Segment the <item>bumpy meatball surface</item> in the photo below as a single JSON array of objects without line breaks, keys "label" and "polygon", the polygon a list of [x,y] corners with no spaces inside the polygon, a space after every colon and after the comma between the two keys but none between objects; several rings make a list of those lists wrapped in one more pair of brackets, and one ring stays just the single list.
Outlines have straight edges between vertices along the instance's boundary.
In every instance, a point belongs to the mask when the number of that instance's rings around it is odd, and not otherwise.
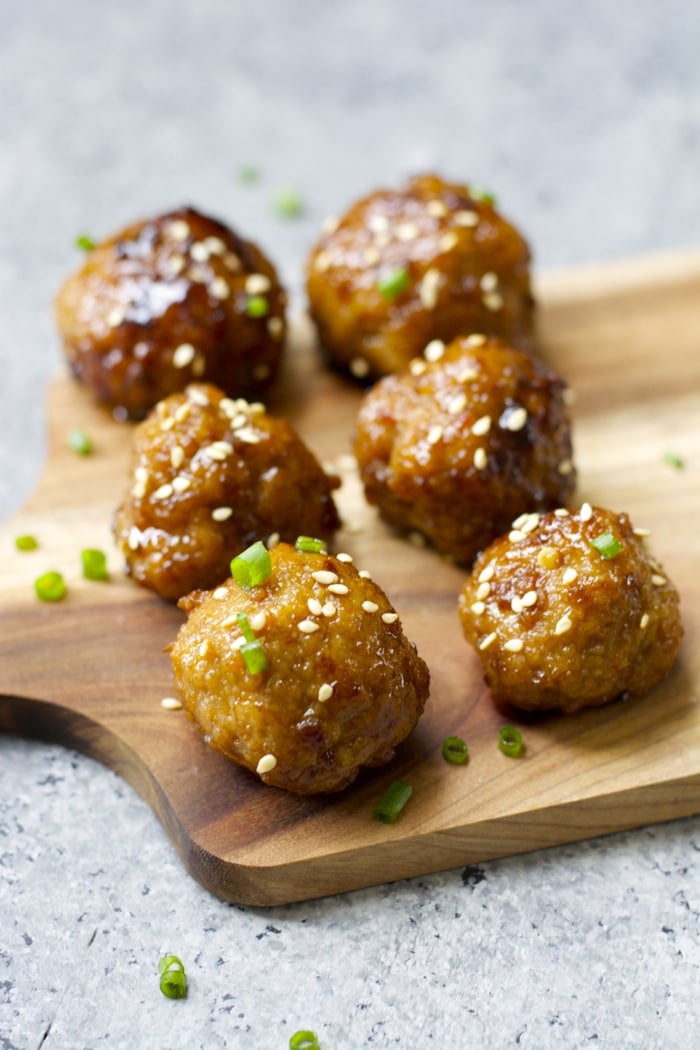
[{"label": "bumpy meatball surface", "polygon": [[425,351],[430,359],[416,358],[407,371],[382,378],[364,397],[357,420],[355,450],[368,501],[377,506],[382,517],[395,527],[420,531],[439,551],[469,565],[477,553],[506,529],[513,518],[521,512],[551,508],[567,501],[573,491],[575,474],[571,458],[570,428],[564,399],[565,383],[541,363],[495,339],[473,336],[456,339],[446,347],[432,342]]},{"label": "bumpy meatball surface", "polygon": [[115,516],[116,538],[133,579],[172,601],[193,590],[212,587],[229,576],[231,558],[256,539],[266,540],[273,534],[292,541],[300,534],[330,538],[340,523],[332,495],[339,481],[326,473],[288,421],[269,416],[261,404],[226,398],[219,389],[209,384],[191,384],[181,393],[173,394],[157,404],[147,419],[134,428],[130,489]]},{"label": "bumpy meatball surface", "polygon": [[500,215],[488,198],[465,186],[448,183],[433,174],[413,179],[401,190],[380,190],[355,203],[313,249],[308,262],[307,289],[311,313],[323,347],[333,361],[360,378],[376,378],[402,369],[434,338],[447,341],[458,335],[480,332],[496,335],[529,352],[533,347],[534,304],[530,284],[528,245],[518,231]]},{"label": "bumpy meatball surface", "polygon": [[[350,562],[321,553],[303,553],[282,542],[270,551],[271,571],[267,581],[245,591],[232,578],[213,592],[192,594],[179,603],[190,615],[170,650],[174,673],[186,709],[210,745],[251,771],[256,771],[266,783],[300,794],[335,792],[351,783],[362,766],[378,766],[390,760],[397,745],[411,732],[422,711],[429,692],[429,670],[405,637],[398,617],[381,588],[360,574]],[[244,638],[237,614],[244,613],[264,653],[268,668],[255,674],[248,671],[240,647]]]},{"label": "bumpy meatball surface", "polygon": [[558,709],[568,713],[587,706],[599,706],[618,698],[643,696],[668,673],[677,655],[682,636],[678,594],[625,515],[585,504],[577,511],[562,509],[540,516],[528,515],[514,522],[510,534],[500,538],[479,556],[460,596],[459,612],[465,637],[475,647],[482,664],[485,679],[494,696],[524,710]]},{"label": "bumpy meatball surface", "polygon": [[89,251],[81,269],[66,280],[56,298],[56,316],[66,358],[72,371],[119,418],[142,418],[156,402],[196,378],[218,384],[229,396],[260,397],[275,379],[285,334],[285,296],[272,263],[254,243],[244,240],[227,226],[192,209],[184,208],[126,227]]}]

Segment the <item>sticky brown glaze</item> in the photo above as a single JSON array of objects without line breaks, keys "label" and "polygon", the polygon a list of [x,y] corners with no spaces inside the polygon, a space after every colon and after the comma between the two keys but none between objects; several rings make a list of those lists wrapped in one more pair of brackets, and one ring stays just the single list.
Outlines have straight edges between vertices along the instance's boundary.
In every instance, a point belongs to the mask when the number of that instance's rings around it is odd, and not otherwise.
[{"label": "sticky brown glaze", "polygon": [[269,416],[261,404],[226,398],[218,388],[208,384],[194,384],[158,403],[147,419],[135,427],[129,490],[115,517],[116,538],[134,580],[173,601],[193,590],[214,586],[229,576],[231,558],[257,539],[266,540],[273,534],[293,542],[299,534],[328,539],[340,525],[332,493],[339,479],[327,475],[288,421]]},{"label": "sticky brown glaze", "polygon": [[541,363],[497,340],[474,336],[455,339],[447,347],[434,343],[426,349],[430,359],[416,358],[407,371],[383,378],[365,395],[357,420],[355,451],[367,498],[390,524],[404,530],[418,530],[441,552],[469,566],[477,553],[507,528],[512,518],[524,511],[548,509],[568,501],[575,483],[569,422],[564,397],[565,383]]},{"label": "sticky brown glaze", "polygon": [[[558,510],[541,516],[531,515],[514,522],[513,530],[493,543],[478,558],[460,596],[459,612],[465,637],[477,649],[486,682],[496,698],[528,711],[558,709],[569,713],[588,706],[599,706],[618,698],[643,696],[668,673],[677,655],[682,636],[678,593],[658,563],[651,557],[626,514],[583,504],[578,511]],[[612,557],[605,558],[591,542],[609,533],[622,548]]]},{"label": "sticky brown glaze", "polygon": [[196,378],[218,384],[229,396],[260,397],[267,391],[276,376],[284,339],[286,294],[279,282],[274,266],[258,247],[219,222],[187,207],[126,227],[89,252],[82,268],[67,279],[56,298],[56,318],[71,372],[120,418],[142,418],[156,402]]},{"label": "sticky brown glaze", "polygon": [[[307,288],[311,315],[316,324],[322,345],[333,361],[360,378],[373,379],[402,369],[434,338],[450,341],[454,336],[481,333],[496,335],[529,352],[533,349],[534,304],[530,283],[530,251],[519,231],[501,216],[493,205],[466,186],[446,182],[433,174],[415,178],[400,190],[381,189],[354,204],[312,250],[307,266]],[[406,286],[392,297],[382,293],[382,282],[394,272],[406,270]]]},{"label": "sticky brown glaze", "polygon": [[[398,617],[380,586],[361,576],[351,563],[323,554],[305,554],[282,542],[270,551],[272,570],[269,580],[245,592],[231,579],[213,592],[191,594],[179,604],[190,614],[170,651],[174,672],[185,707],[209,744],[270,784],[300,794],[336,792],[352,782],[361,768],[388,763],[397,745],[410,733],[423,710],[429,691],[429,670],[404,634]],[[244,611],[264,651],[268,669],[255,674],[248,673],[239,647],[243,637],[236,616]]]}]

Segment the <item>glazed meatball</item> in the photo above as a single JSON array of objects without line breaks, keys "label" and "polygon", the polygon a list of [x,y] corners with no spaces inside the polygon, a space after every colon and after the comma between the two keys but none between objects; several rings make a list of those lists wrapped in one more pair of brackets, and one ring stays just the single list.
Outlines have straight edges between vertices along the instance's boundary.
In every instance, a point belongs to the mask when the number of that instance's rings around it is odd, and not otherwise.
[{"label": "glazed meatball", "polygon": [[231,557],[255,540],[275,535],[292,541],[300,534],[329,538],[340,524],[332,493],[339,479],[327,475],[288,421],[269,416],[261,404],[226,398],[218,388],[208,384],[194,384],[158,403],[147,419],[134,428],[130,489],[115,516],[116,538],[133,579],[172,601],[193,590],[214,586],[229,576]]},{"label": "glazed meatball", "polygon": [[142,418],[156,402],[196,378],[218,384],[229,396],[259,397],[269,388],[277,371],[284,339],[286,294],[281,287],[272,264],[255,244],[244,240],[225,225],[188,207],[125,228],[90,251],[82,268],[67,279],[56,299],[57,320],[67,361],[74,375],[120,418]]},{"label": "glazed meatball", "polygon": [[[429,669],[406,638],[397,615],[381,588],[358,572],[347,555],[302,552],[282,542],[270,551],[269,577],[261,584],[245,591],[232,578],[212,592],[189,595],[179,603],[190,615],[170,651],[175,677],[187,711],[210,745],[259,776],[268,784],[301,794],[338,791],[352,782],[361,768],[388,763],[397,745],[411,732],[423,709],[429,690]],[[251,672],[241,651],[247,634],[252,635],[264,654],[266,669]],[[238,619],[240,612],[248,618],[244,629]]]},{"label": "glazed meatball", "polygon": [[401,529],[418,530],[441,552],[468,566],[477,553],[506,529],[516,514],[558,506],[572,495],[575,480],[564,382],[542,364],[496,339],[479,336],[457,338],[447,346],[434,342],[426,348],[426,357],[414,359],[408,371],[383,378],[365,396],[358,415],[355,450],[366,495],[387,522]]},{"label": "glazed meatball", "polygon": [[530,288],[530,252],[520,233],[499,214],[488,196],[430,175],[413,179],[401,190],[380,190],[357,202],[312,250],[308,263],[307,286],[311,315],[316,324],[322,346],[333,361],[360,378],[376,378],[402,369],[434,338],[450,341],[454,336],[476,332],[497,335],[518,348],[532,351],[534,304]]},{"label": "glazed meatball", "polygon": [[498,539],[478,557],[460,596],[459,612],[465,636],[476,648],[488,686],[495,697],[527,711],[557,709],[568,712],[622,698],[642,697],[667,674],[676,658],[682,635],[677,591],[651,556],[625,513],[618,514],[584,503],[578,511],[559,509],[543,515],[529,514],[516,520],[509,534]]}]

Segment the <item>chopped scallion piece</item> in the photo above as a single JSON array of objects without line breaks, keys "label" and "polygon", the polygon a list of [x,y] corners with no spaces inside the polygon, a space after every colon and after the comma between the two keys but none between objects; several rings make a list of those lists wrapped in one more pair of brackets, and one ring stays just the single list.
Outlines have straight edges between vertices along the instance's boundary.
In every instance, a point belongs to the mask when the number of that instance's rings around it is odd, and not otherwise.
[{"label": "chopped scallion piece", "polygon": [[473,199],[494,207],[496,206],[497,202],[496,196],[483,187],[477,186],[469,186],[469,196]]},{"label": "chopped scallion piece", "polygon": [[185,997],[187,990],[187,981],[183,963],[177,956],[170,954],[161,958],[158,965],[158,969],[160,976],[160,990],[167,998],[176,999]]},{"label": "chopped scallion piece", "polygon": [[321,1050],[316,1033],[309,1030],[299,1030],[290,1037],[289,1044],[289,1050]]},{"label": "chopped scallion piece", "polygon": [[36,579],[34,585],[36,595],[40,600],[53,602],[62,600],[66,596],[67,588],[62,574],[56,571],[49,571]]},{"label": "chopped scallion piece", "polygon": [[300,194],[294,189],[289,186],[278,191],[273,200],[273,206],[276,213],[283,218],[296,218],[302,215],[305,209],[304,202]]},{"label": "chopped scallion piece", "polygon": [[247,590],[262,583],[269,578],[272,569],[269,552],[262,541],[257,541],[239,555],[234,558],[231,563],[231,572],[234,579],[239,586]]},{"label": "chopped scallion piece", "polygon": [[323,540],[316,538],[305,536],[298,536],[295,542],[295,548],[299,551],[306,553],[323,553],[325,550],[325,545]]},{"label": "chopped scallion piece", "polygon": [[249,184],[257,183],[260,179],[261,174],[259,168],[253,165],[242,165],[238,171],[238,177],[239,181]]},{"label": "chopped scallion piece", "polygon": [[500,750],[506,755],[510,757],[519,757],[523,753],[524,747],[523,739],[520,730],[511,726],[503,726],[499,732],[498,743]]},{"label": "chopped scallion piece", "polygon": [[623,546],[615,536],[611,533],[607,532],[594,537],[589,544],[596,549],[604,559],[612,559],[623,550]]},{"label": "chopped scallion piece", "polygon": [[97,246],[95,241],[87,234],[79,234],[75,240],[75,246],[80,249],[87,252],[93,251]]},{"label": "chopped scallion piece", "polygon": [[68,443],[70,448],[78,455],[89,455],[93,450],[92,442],[88,434],[83,430],[79,428],[75,428],[68,433]]},{"label": "chopped scallion piece", "polygon": [[106,555],[102,550],[96,549],[85,549],[81,551],[82,570],[84,578],[97,581],[107,581],[109,578]]},{"label": "chopped scallion piece", "polygon": [[407,269],[403,266],[399,266],[383,276],[378,282],[377,287],[382,296],[387,299],[394,299],[409,286],[410,281]]},{"label": "chopped scallion piece", "polygon": [[246,642],[241,646],[241,653],[249,673],[255,674],[267,669],[268,663],[261,643],[252,630],[248,617],[245,613],[237,613],[237,619]]},{"label": "chopped scallion piece", "polygon": [[679,470],[684,468],[685,462],[681,456],[671,451],[668,451],[663,454],[663,460],[669,465]]},{"label": "chopped scallion piece", "polygon": [[35,536],[28,534],[16,536],[15,543],[16,549],[22,551],[32,551],[38,548],[39,544]]},{"label": "chopped scallion piece", "polygon": [[390,785],[375,805],[373,812],[374,819],[387,824],[395,822],[411,796],[413,791],[412,786],[403,780],[397,780]]},{"label": "chopped scallion piece", "polygon": [[252,295],[247,300],[245,310],[246,314],[250,317],[256,319],[266,317],[269,311],[269,303],[266,297],[262,295]]},{"label": "chopped scallion piece", "polygon": [[468,748],[466,743],[462,738],[455,736],[448,736],[444,741],[442,747],[442,756],[448,762],[454,764],[464,764],[468,759]]}]

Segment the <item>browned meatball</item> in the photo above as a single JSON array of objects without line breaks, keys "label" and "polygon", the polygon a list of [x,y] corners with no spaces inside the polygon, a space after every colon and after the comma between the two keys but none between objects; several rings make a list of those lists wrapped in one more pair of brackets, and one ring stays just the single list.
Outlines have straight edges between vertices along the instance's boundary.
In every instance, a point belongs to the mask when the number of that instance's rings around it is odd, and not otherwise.
[{"label": "browned meatball", "polygon": [[190,208],[184,208],[125,228],[90,251],[82,268],[66,280],[56,299],[56,314],[67,360],[75,376],[90,388],[98,400],[113,408],[116,418],[141,418],[159,400],[197,378],[215,383],[231,396],[260,396],[268,389],[277,372],[285,331],[284,311],[287,298],[271,262],[254,243],[243,240],[229,227]]},{"label": "browned meatball", "polygon": [[532,350],[534,303],[530,288],[530,254],[526,241],[498,212],[489,199],[465,186],[448,183],[433,174],[413,179],[401,190],[380,190],[354,204],[333,229],[326,233],[312,251],[308,263],[307,286],[311,315],[317,325],[321,343],[331,358],[360,378],[377,378],[405,367],[433,339],[451,340],[454,336],[476,332],[497,335],[521,349]]},{"label": "browned meatball", "polygon": [[[271,571],[266,581],[246,591],[231,579],[211,593],[194,593],[180,603],[190,614],[170,651],[175,677],[187,711],[211,745],[270,784],[300,794],[336,791],[351,783],[362,766],[378,766],[390,760],[397,745],[411,732],[422,711],[429,692],[429,670],[405,636],[398,617],[381,588],[360,574],[344,554],[335,558],[322,553],[303,553],[282,542],[270,551]],[[237,614],[246,614],[250,630],[261,645],[268,668],[254,674],[248,670],[240,648],[245,638]]]},{"label": "browned meatball", "polygon": [[383,378],[365,396],[357,419],[356,454],[368,501],[377,506],[381,515],[393,526],[420,531],[439,551],[469,565],[477,553],[506,529],[513,517],[523,511],[545,509],[567,502],[574,488],[575,474],[571,458],[571,437],[564,396],[565,384],[540,362],[506,346],[499,340],[473,336],[455,339],[451,344],[433,343],[426,348],[429,359],[416,358],[408,371]]},{"label": "browned meatball", "polygon": [[625,513],[618,514],[584,503],[578,511],[559,509],[544,515],[528,514],[515,521],[510,534],[498,539],[478,558],[460,596],[459,613],[466,638],[475,646],[483,667],[485,679],[495,697],[525,710],[559,709],[569,713],[586,706],[599,706],[620,697],[641,697],[666,675],[675,660],[682,636],[678,593],[650,554]]},{"label": "browned meatball", "polygon": [[288,421],[268,416],[261,404],[229,399],[209,384],[193,384],[157,404],[147,419],[134,428],[131,487],[116,515],[116,537],[133,579],[173,601],[195,589],[215,586],[229,575],[231,557],[257,539],[266,539],[272,534],[292,541],[300,534],[329,538],[340,525],[332,493],[339,479],[327,475]]}]

